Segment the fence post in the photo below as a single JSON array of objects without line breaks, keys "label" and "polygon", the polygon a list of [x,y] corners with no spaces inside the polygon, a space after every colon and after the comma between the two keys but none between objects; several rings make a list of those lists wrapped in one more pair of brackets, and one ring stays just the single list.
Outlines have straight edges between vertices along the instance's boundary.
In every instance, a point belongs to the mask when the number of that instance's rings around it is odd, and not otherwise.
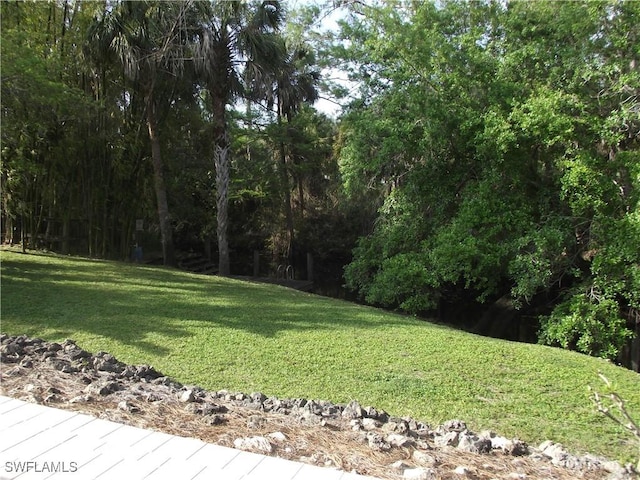
[{"label": "fence post", "polygon": [[260,255],[258,250],[254,250],[253,253],[253,277],[257,278],[259,275],[260,270],[259,265],[259,259]]},{"label": "fence post", "polygon": [[311,253],[307,253],[307,280],[313,282],[314,278],[313,265],[313,257]]}]

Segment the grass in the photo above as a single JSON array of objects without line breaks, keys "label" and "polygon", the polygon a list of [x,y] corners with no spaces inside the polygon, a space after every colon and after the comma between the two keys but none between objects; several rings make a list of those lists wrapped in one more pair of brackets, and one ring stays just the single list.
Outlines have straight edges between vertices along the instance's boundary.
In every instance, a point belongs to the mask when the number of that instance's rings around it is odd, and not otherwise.
[{"label": "grass", "polygon": [[640,414],[640,375],[598,359],[547,347],[486,338],[423,321],[341,301],[297,292],[281,287],[185,273],[176,270],[60,256],[2,251],[1,330],[9,334],[22,334],[57,341],[71,338],[88,351],[108,351],[126,363],[148,363],[179,381],[208,388],[250,392],[258,391],[283,398],[300,397],[345,402],[356,399],[362,404],[382,408],[395,415],[408,415],[432,423],[460,417],[474,430],[490,429],[507,436],[516,436],[533,444],[549,439],[562,443],[576,453],[589,452],[631,462],[638,448],[620,427],[596,413],[589,399],[588,385],[600,388],[599,371],[611,380],[637,418]]}]

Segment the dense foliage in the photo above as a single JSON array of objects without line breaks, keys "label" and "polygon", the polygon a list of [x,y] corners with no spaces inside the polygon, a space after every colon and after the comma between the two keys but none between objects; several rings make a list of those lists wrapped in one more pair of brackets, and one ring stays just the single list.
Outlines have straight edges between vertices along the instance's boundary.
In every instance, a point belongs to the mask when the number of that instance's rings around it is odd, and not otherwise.
[{"label": "dense foliage", "polygon": [[[290,34],[285,22],[286,8],[278,2],[88,2],[70,1],[54,2],[2,2],[2,212],[4,241],[72,253],[114,258],[129,258],[135,243],[144,247],[145,258],[161,257],[168,264],[174,264],[174,239],[179,252],[195,249],[211,256],[211,246],[230,242],[234,273],[246,273],[254,249],[265,251],[270,262],[294,262],[293,250],[307,252],[316,241],[306,244],[283,241],[289,230],[306,231],[314,218],[327,217],[328,223],[344,222],[344,215],[336,207],[339,183],[332,154],[333,122],[304,103],[315,100],[318,76],[313,66],[314,56],[301,36]],[[221,250],[221,265],[229,261],[229,248]],[[136,231],[137,219],[143,220],[143,231]]]},{"label": "dense foliage", "polygon": [[341,124],[341,167],[347,188],[354,194],[375,194],[381,203],[377,223],[371,234],[361,239],[345,277],[370,302],[420,312],[471,294],[483,305],[501,299],[518,309],[542,312],[540,340],[591,354],[615,358],[635,327],[640,307],[640,109],[639,32],[640,6],[637,2],[470,2],[447,2],[441,6],[420,2],[402,8],[375,8],[345,24],[345,34],[354,40],[344,57],[361,60],[353,74],[363,82],[362,100],[354,105]]},{"label": "dense foliage", "polygon": [[[217,249],[221,274],[251,272],[252,250],[261,250],[271,265],[292,264],[304,275],[306,252],[316,255],[316,272],[341,284],[338,272],[346,265],[344,280],[368,302],[417,314],[436,314],[482,333],[550,344],[625,361],[640,356],[640,49],[640,2],[611,0],[592,2],[326,2],[291,10],[281,2],[88,2],[63,0],[48,2],[2,2],[2,211],[4,241],[94,256],[128,259],[134,245],[173,264],[173,251],[199,250],[209,256]],[[329,81],[335,71],[348,72],[355,88],[337,122],[310,106],[321,95],[347,95],[350,86]],[[334,8],[342,13],[339,32],[320,29],[322,20]]]}]

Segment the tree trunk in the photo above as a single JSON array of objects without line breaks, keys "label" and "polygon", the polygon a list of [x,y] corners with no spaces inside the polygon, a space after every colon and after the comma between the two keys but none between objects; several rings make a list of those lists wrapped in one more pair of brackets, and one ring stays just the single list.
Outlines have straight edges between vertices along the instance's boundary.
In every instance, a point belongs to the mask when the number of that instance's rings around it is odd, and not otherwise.
[{"label": "tree trunk", "polygon": [[285,200],[284,204],[287,230],[287,248],[286,255],[289,261],[292,262],[292,247],[294,240],[294,227],[293,214],[291,202],[291,194],[287,164],[285,146],[282,141],[280,145],[279,161],[280,165],[282,186],[285,196]]},{"label": "tree trunk", "polygon": [[[292,247],[294,240],[294,227],[293,214],[291,200],[291,193],[289,181],[289,175],[287,163],[286,146],[284,140],[280,140],[279,162],[282,186],[285,197],[285,204],[284,202],[287,233],[287,240],[286,255],[289,262],[292,262]],[[278,103],[278,124],[281,135],[284,135],[282,106],[279,98]]]},{"label": "tree trunk", "polygon": [[160,143],[157,134],[157,126],[155,114],[155,108],[153,96],[150,92],[147,98],[147,120],[152,152],[152,159],[154,174],[154,184],[156,195],[164,263],[165,265],[172,266],[176,265],[169,211],[165,184],[163,176],[163,169],[161,155]]},{"label": "tree trunk", "polygon": [[215,140],[214,160],[216,175],[216,195],[217,217],[217,231],[219,258],[218,267],[220,275],[225,276],[230,275],[230,259],[227,233],[228,227],[228,192],[230,177],[230,162],[229,153],[230,149],[228,133],[226,129],[226,123],[224,119],[218,129]]}]

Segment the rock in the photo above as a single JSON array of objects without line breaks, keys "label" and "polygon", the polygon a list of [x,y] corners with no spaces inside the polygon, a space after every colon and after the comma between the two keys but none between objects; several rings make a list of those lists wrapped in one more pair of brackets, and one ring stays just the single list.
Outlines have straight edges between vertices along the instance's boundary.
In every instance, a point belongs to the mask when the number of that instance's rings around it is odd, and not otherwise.
[{"label": "rock", "polygon": [[251,400],[255,403],[257,403],[261,404],[268,398],[263,393],[259,392],[255,392],[250,395]]},{"label": "rock", "polygon": [[406,434],[409,430],[408,423],[403,419],[395,417],[391,417],[387,423],[383,424],[382,429],[386,432],[393,432],[402,434]]},{"label": "rock", "polygon": [[48,359],[48,358],[52,358],[57,356],[56,353],[57,352],[45,351],[42,355],[41,359],[44,361]]},{"label": "rock", "polygon": [[1,352],[7,355],[14,355],[22,353],[22,347],[16,342],[12,342],[10,343],[6,343],[1,345],[0,350]]},{"label": "rock", "polygon": [[108,381],[96,384],[91,384],[85,388],[85,393],[91,394],[92,393],[98,394],[104,396],[111,394],[120,390],[120,386],[117,382],[113,381]]},{"label": "rock", "polygon": [[363,416],[367,418],[377,419],[379,414],[377,410],[377,409],[371,406],[367,406],[362,409],[363,411]]},{"label": "rock", "polygon": [[404,417],[403,420],[405,420],[407,422],[408,428],[409,430],[414,431],[418,430],[418,423],[415,419],[408,417]]},{"label": "rock", "polygon": [[304,405],[303,410],[312,414],[316,416],[318,416],[322,415],[323,411],[323,407],[319,402],[312,400],[310,400]]},{"label": "rock", "polygon": [[456,431],[451,431],[441,436],[436,436],[434,439],[434,443],[438,446],[451,446],[455,447],[458,445],[459,437],[459,433]]},{"label": "rock", "polygon": [[247,424],[248,428],[255,429],[259,429],[265,426],[267,422],[267,420],[263,417],[259,415],[250,415],[247,421]]},{"label": "rock", "polygon": [[299,421],[303,424],[313,426],[321,425],[323,420],[321,416],[314,414],[307,410],[303,410],[299,416]]},{"label": "rock", "polygon": [[135,366],[127,365],[121,373],[120,376],[123,378],[129,379],[137,377],[136,376],[136,370]]},{"label": "rock", "polygon": [[442,426],[443,429],[447,431],[452,431],[461,432],[468,429],[467,428],[466,423],[462,421],[457,419],[453,419],[455,420],[450,420],[445,422]]},{"label": "rock", "polygon": [[63,349],[63,346],[57,343],[53,342],[52,344],[51,342],[47,348],[47,351],[52,352],[57,352]]},{"label": "rock", "polygon": [[466,476],[470,475],[471,472],[470,471],[467,467],[462,466],[458,466],[453,472],[458,475],[462,475]]},{"label": "rock", "polygon": [[222,415],[219,415],[215,414],[210,416],[209,417],[208,415],[207,420],[210,425],[219,425],[225,422],[226,422],[226,418]]},{"label": "rock", "polygon": [[303,398],[298,398],[300,399],[294,399],[292,402],[292,408],[295,407],[300,408],[304,407],[307,403],[307,400]]},{"label": "rock", "polygon": [[92,395],[85,394],[83,395],[75,396],[68,401],[68,403],[72,404],[77,403],[86,403],[91,401],[94,399],[90,396]]},{"label": "rock", "polygon": [[352,401],[346,406],[342,412],[342,417],[345,419],[359,419],[363,417],[365,412],[357,401]]},{"label": "rock", "polygon": [[516,439],[510,440],[504,437],[499,436],[495,436],[492,438],[490,438],[492,449],[497,449],[502,450],[505,454],[515,456],[520,456],[528,454],[528,447],[525,443],[521,441]]},{"label": "rock", "polygon": [[96,371],[103,371],[121,374],[123,372],[126,366],[126,365],[120,362],[112,355],[108,353],[104,352],[99,352],[93,357],[92,364]]},{"label": "rock", "polygon": [[88,359],[92,357],[91,353],[88,352],[84,350],[77,348],[72,350],[68,353],[69,358],[73,361],[78,361],[84,359]]},{"label": "rock", "polygon": [[33,362],[32,360],[28,358],[24,358],[20,363],[20,367],[21,366],[25,368],[32,368],[33,366]]},{"label": "rock", "polygon": [[340,407],[329,402],[322,402],[322,416],[330,418],[336,418],[340,416],[342,412],[342,410]]},{"label": "rock", "polygon": [[227,413],[228,411],[227,407],[212,403],[206,402],[199,405],[199,409],[198,413],[205,415],[210,415],[218,413]]},{"label": "rock", "polygon": [[613,473],[618,471],[622,469],[623,468],[618,462],[612,461],[603,461],[602,464],[602,468],[606,471],[610,473]]},{"label": "rock", "polygon": [[432,448],[430,444],[426,441],[422,439],[417,439],[416,441],[415,439],[415,444],[416,448],[423,450],[432,450]]},{"label": "rock", "polygon": [[[214,403],[205,402],[205,403],[188,402],[184,407],[185,411],[198,415],[212,415],[216,413],[226,413],[227,408],[221,405],[217,405]],[[147,393],[143,393],[143,397],[147,402],[148,395]]]},{"label": "rock", "polygon": [[459,438],[457,448],[461,450],[466,451],[471,453],[482,454],[490,453],[492,449],[492,443],[490,439],[482,438],[464,432],[459,434]]},{"label": "rock", "polygon": [[47,362],[52,364],[53,368],[64,373],[75,373],[79,371],[79,369],[71,365],[69,361],[57,358],[52,357],[47,359]]},{"label": "rock", "polygon": [[145,380],[150,381],[163,377],[163,375],[152,367],[152,366],[144,364],[145,365],[140,365],[135,367],[137,377]]},{"label": "rock", "polygon": [[154,379],[150,382],[155,385],[163,385],[168,387],[174,390],[175,391],[181,390],[184,386],[180,383],[172,380],[168,377],[164,376]]},{"label": "rock", "polygon": [[414,450],[412,454],[412,459],[417,463],[427,466],[434,466],[437,462],[436,458],[430,455],[419,450]]},{"label": "rock", "polygon": [[632,464],[628,464],[624,467],[618,465],[619,469],[613,472],[608,475],[607,480],[638,480],[640,477],[640,472],[638,472]]},{"label": "rock", "polygon": [[[380,427],[382,425],[379,421],[372,418],[363,418],[361,421],[361,425],[363,429],[368,431],[373,430]],[[352,420],[352,422],[354,421],[358,421],[356,420]]]},{"label": "rock", "polygon": [[140,409],[126,400],[122,400],[124,401],[119,402],[117,406],[118,409],[124,411],[131,413],[136,413],[140,411]]},{"label": "rock", "polygon": [[273,451],[273,447],[267,438],[260,436],[253,436],[255,437],[239,438],[234,441],[234,446],[239,449],[249,451],[264,453],[270,453]]},{"label": "rock", "polygon": [[278,432],[274,432],[267,435],[269,438],[278,442],[283,442],[287,440],[287,438],[285,434],[281,432],[277,431]]},{"label": "rock", "polygon": [[186,403],[190,403],[195,401],[195,395],[193,390],[189,389],[184,391],[180,394],[179,399],[182,402]]},{"label": "rock", "polygon": [[363,421],[360,419],[352,419],[351,421],[350,419],[349,425],[353,431],[357,431],[361,429],[363,426]]},{"label": "rock", "polygon": [[407,469],[411,466],[407,464],[402,461],[403,460],[398,460],[390,465],[389,467],[394,470],[400,472],[402,472]]},{"label": "rock", "polygon": [[576,466],[577,460],[568,453],[564,449],[563,445],[550,441],[545,441],[540,445],[539,449],[543,454],[551,459],[552,464],[559,466],[566,467],[570,465]]},{"label": "rock", "polygon": [[403,435],[397,434],[389,434],[384,438],[386,442],[390,444],[392,447],[396,447],[401,448],[406,446],[410,446],[413,443],[411,439]]},{"label": "rock", "polygon": [[421,468],[410,468],[404,470],[402,478],[405,480],[431,480],[436,478],[436,474],[433,469]]},{"label": "rock", "polygon": [[384,439],[381,435],[373,432],[369,432],[366,436],[367,442],[370,448],[377,451],[390,451],[391,447]]}]

